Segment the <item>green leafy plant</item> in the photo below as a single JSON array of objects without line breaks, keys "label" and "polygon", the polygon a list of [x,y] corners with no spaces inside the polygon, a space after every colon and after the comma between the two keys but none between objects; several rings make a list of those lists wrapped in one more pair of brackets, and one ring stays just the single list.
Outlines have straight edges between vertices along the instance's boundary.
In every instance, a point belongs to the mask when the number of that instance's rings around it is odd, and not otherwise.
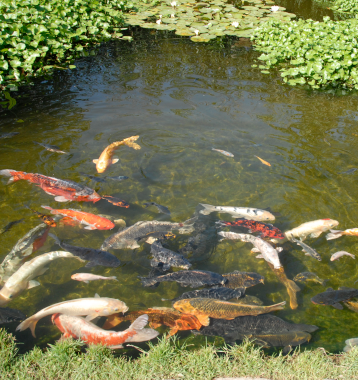
[{"label": "green leafy plant", "polygon": [[328,86],[339,87],[350,89],[358,89],[358,48],[357,44],[358,34],[358,19],[352,19],[341,21],[331,21],[329,17],[325,17],[323,22],[308,20],[302,20],[285,23],[278,20],[271,20],[259,27],[252,37],[257,51],[264,52],[258,59],[264,63],[258,67],[264,72],[275,66],[279,66],[284,81],[291,85],[302,84],[307,84],[315,89]]},{"label": "green leafy plant", "polygon": [[11,88],[20,83],[24,82],[28,76],[36,76],[50,72],[56,68],[72,68],[76,66],[70,65],[78,53],[90,46],[112,38],[130,39],[132,37],[124,37],[120,31],[123,24],[123,11],[133,7],[133,5],[125,0],[13,0],[6,2],[0,2],[0,89]]}]

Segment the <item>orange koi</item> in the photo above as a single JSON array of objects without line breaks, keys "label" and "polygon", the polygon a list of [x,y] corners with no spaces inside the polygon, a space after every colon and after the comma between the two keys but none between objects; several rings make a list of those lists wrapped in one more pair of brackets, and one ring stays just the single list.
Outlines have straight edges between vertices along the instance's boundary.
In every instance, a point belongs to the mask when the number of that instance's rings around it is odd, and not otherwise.
[{"label": "orange koi", "polygon": [[111,196],[104,195],[103,197],[102,195],[102,199],[104,199],[113,204],[116,206],[127,208],[129,208],[129,204],[125,201],[115,197]]},{"label": "orange koi", "polygon": [[69,217],[74,220],[82,224],[86,225],[85,229],[92,230],[96,229],[101,230],[108,230],[114,228],[115,224],[113,222],[106,218],[89,213],[77,210],[71,209],[54,209],[48,206],[41,206],[45,209],[50,210],[52,214],[57,215],[57,214]]},{"label": "orange koi", "polygon": [[92,323],[85,320],[84,318],[57,313],[52,316],[52,321],[64,335],[62,336],[65,338],[71,337],[76,339],[80,339],[89,345],[92,344],[101,344],[107,346],[112,349],[123,348],[122,344],[129,342],[141,342],[151,340],[159,335],[158,331],[148,328],[144,328],[148,322],[148,315],[142,315],[133,322],[128,329],[121,332],[107,331],[100,328]]},{"label": "orange koi", "polygon": [[102,198],[94,190],[90,188],[70,180],[63,180],[52,177],[45,176],[37,173],[28,173],[20,171],[16,171],[11,169],[0,170],[0,175],[11,177],[8,183],[10,183],[21,180],[26,180],[32,183],[34,183],[41,188],[47,193],[55,196],[55,200],[59,202],[76,201],[97,202]]},{"label": "orange koi", "polygon": [[256,157],[264,164],[268,166],[270,166],[272,165],[268,162],[255,155],[255,157]]},{"label": "orange koi", "polygon": [[126,145],[137,150],[142,148],[137,144],[133,142],[139,138],[138,134],[137,136],[132,136],[121,141],[117,141],[107,146],[101,154],[99,158],[92,161],[96,164],[97,173],[102,173],[106,171],[108,167],[120,160],[118,158],[112,159],[115,150],[119,148],[122,145]]}]

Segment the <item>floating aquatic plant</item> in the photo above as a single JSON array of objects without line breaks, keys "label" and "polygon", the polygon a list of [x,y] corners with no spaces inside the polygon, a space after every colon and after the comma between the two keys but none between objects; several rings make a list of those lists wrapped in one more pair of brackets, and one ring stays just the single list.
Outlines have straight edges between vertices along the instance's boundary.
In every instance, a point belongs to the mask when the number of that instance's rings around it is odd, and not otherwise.
[{"label": "floating aquatic plant", "polygon": [[302,20],[285,23],[279,20],[272,19],[254,31],[253,39],[256,49],[263,53],[258,59],[264,63],[258,67],[265,73],[274,66],[279,66],[284,81],[291,85],[306,84],[316,89],[330,85],[335,87],[339,86],[350,89],[358,89],[358,48],[357,44],[358,34],[358,19],[353,19],[342,21],[331,21],[329,17],[324,17],[324,21]]}]

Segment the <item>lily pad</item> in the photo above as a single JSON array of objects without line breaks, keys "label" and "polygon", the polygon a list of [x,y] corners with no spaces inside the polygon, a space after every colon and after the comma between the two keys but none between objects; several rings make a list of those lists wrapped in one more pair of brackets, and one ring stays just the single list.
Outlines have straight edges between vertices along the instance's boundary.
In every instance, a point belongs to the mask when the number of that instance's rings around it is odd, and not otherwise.
[{"label": "lily pad", "polygon": [[211,39],[206,39],[200,36],[194,36],[190,38],[192,39],[191,40],[194,42],[209,42],[210,40]]},{"label": "lily pad", "polygon": [[142,28],[146,28],[150,29],[155,27],[157,24],[155,23],[145,23],[141,24],[141,26]]},{"label": "lily pad", "polygon": [[177,29],[175,32],[176,35],[185,36],[195,36],[195,33],[189,29]]},{"label": "lily pad", "polygon": [[200,37],[207,39],[214,39],[218,36],[212,34],[208,34],[209,33],[205,34],[201,34]]}]

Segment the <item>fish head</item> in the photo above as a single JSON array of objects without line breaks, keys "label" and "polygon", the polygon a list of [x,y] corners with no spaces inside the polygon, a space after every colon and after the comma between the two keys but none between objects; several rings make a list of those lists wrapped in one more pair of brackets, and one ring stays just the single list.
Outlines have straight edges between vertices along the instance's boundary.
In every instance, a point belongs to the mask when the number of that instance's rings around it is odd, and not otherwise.
[{"label": "fish head", "polygon": [[271,213],[268,211],[263,211],[263,213],[261,215],[260,220],[266,220],[273,221],[275,220],[275,216]]},{"label": "fish head", "polygon": [[194,314],[193,313],[195,310],[190,303],[190,299],[185,299],[177,301],[173,305],[174,308],[182,313]]},{"label": "fish head", "polygon": [[99,159],[97,163],[96,164],[96,169],[98,173],[104,173],[108,167],[112,164],[112,159],[110,158],[106,159]]},{"label": "fish head", "polygon": [[13,299],[20,293],[24,290],[26,289],[26,285],[24,285],[20,283],[20,284],[17,285],[10,288],[9,289],[6,285],[1,289],[0,294],[0,307],[1,305],[5,305],[8,303]]},{"label": "fish head", "polygon": [[128,311],[128,309],[127,305],[123,302],[119,300],[113,299],[109,299],[107,306],[107,307],[104,308],[103,313],[106,315],[110,315],[121,312],[124,313],[127,311]]},{"label": "fish head", "polygon": [[338,221],[327,218],[328,219],[322,219],[324,228],[326,229],[326,228],[328,229],[333,228],[337,226],[338,226],[339,222]]}]

